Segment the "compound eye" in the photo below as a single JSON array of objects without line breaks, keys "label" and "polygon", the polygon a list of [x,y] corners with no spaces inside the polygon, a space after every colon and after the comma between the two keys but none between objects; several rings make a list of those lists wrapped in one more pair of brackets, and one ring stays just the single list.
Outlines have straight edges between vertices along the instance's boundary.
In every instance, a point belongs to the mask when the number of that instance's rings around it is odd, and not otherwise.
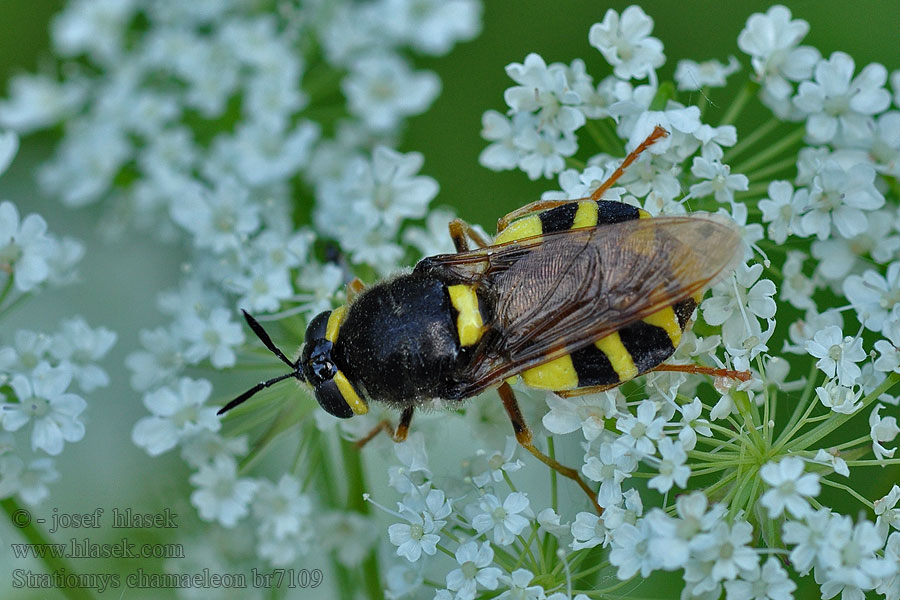
[{"label": "compound eye", "polygon": [[344,419],[352,417],[354,412],[344,397],[333,379],[329,379],[316,386],[315,391],[316,398],[321,407],[330,414],[336,417]]},{"label": "compound eye", "polygon": [[304,348],[302,356],[302,367],[304,371],[304,376],[313,386],[317,386],[324,382],[333,378],[337,372],[337,367],[331,357],[331,353],[333,345],[331,342],[325,339],[318,339],[311,341],[307,341]]}]

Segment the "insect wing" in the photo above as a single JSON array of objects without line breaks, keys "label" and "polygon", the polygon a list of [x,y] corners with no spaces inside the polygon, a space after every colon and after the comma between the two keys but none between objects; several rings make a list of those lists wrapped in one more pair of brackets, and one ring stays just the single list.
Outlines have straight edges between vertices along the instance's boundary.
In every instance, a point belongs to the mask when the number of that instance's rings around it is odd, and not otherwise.
[{"label": "insect wing", "polygon": [[742,245],[739,231],[732,221],[712,215],[639,219],[609,225],[556,232],[460,254],[431,258],[433,268],[443,268],[478,285],[483,294],[492,301],[493,313],[486,324],[493,333],[484,337],[458,393],[460,398],[473,395],[512,375],[588,345],[625,326],[704,290],[730,269],[741,255]]}]

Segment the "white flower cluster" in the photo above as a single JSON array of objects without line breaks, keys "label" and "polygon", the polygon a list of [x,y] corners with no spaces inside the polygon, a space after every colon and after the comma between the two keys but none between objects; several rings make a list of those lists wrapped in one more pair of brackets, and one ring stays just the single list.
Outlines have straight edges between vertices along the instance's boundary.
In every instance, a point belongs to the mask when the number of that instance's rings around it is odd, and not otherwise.
[{"label": "white flower cluster", "polygon": [[[109,206],[107,230],[138,226],[165,240],[182,241],[191,251],[190,266],[179,288],[160,294],[158,304],[169,323],[140,333],[142,349],[126,357],[132,383],[150,413],[133,427],[132,441],[154,456],[177,447],[194,472],[192,501],[202,518],[232,528],[251,517],[256,526],[257,557],[279,566],[292,563],[313,542],[312,497],[303,490],[299,478],[287,475],[278,483],[237,473],[237,460],[249,450],[246,437],[223,437],[215,408],[207,406],[213,385],[187,371],[200,364],[222,369],[233,367],[247,336],[235,311],[311,315],[330,307],[354,267],[394,270],[425,235],[408,221],[423,219],[438,189],[435,180],[418,174],[425,159],[418,153],[401,154],[391,149],[407,118],[427,109],[441,89],[436,74],[412,67],[410,52],[439,56],[480,31],[481,5],[477,0],[374,0],[363,2],[320,0],[278,7],[244,2],[184,3],[178,0],[113,2],[73,1],[53,21],[52,44],[61,59],[78,59],[92,68],[60,69],[61,81],[47,75],[18,75],[12,80],[10,97],[0,102],[0,125],[22,133],[65,123],[65,133],[55,155],[40,171],[39,179],[46,192],[72,207],[103,201]],[[19,222],[15,208],[0,204],[0,265],[22,293],[66,273],[76,247],[49,239],[38,216]],[[50,451],[81,436],[74,428],[82,406],[62,393],[69,381],[48,377],[47,389],[12,381],[21,400],[42,394],[54,400],[47,408],[34,408],[48,419],[64,412],[69,420],[55,436],[35,430],[35,444]],[[4,411],[3,426],[11,431],[25,424],[17,411]],[[84,362],[89,349],[83,339],[69,354]],[[341,255],[329,252],[316,236],[335,240]],[[0,164],[13,137],[0,139]],[[311,217],[317,227],[297,226]]]},{"label": "white flower cluster", "polygon": [[[82,414],[88,405],[85,399],[72,391],[74,385],[82,395],[109,384],[107,373],[97,364],[116,342],[116,333],[102,327],[93,330],[80,316],[63,321],[57,331],[50,333],[37,332],[22,328],[6,328],[7,336],[0,337],[0,480],[0,499],[17,496],[29,504],[38,504],[50,494],[47,485],[58,478],[52,457],[60,454],[66,442],[77,442],[83,438],[85,430]],[[47,231],[47,223],[40,215],[30,214],[21,220],[16,206],[7,200],[0,203],[0,320],[7,319],[12,306],[49,285],[62,285],[75,279],[73,269],[84,253],[81,243],[69,238],[60,239]],[[14,133],[0,134],[0,174],[4,172],[17,151],[17,138]],[[31,457],[24,445],[30,445]]]}]

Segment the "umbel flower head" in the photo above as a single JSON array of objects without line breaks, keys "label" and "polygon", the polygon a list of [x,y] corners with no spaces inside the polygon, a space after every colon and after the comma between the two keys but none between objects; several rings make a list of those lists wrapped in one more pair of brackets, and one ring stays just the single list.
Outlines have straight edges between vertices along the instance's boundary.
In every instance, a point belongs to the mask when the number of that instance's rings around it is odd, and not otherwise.
[{"label": "umbel flower head", "polygon": [[[396,416],[374,405],[367,415],[341,422],[313,408],[305,392],[264,391],[222,428],[212,413],[231,393],[207,380],[211,370],[256,368],[258,347],[234,315],[243,307],[270,323],[274,338],[295,340],[313,315],[344,302],[347,281],[386,276],[423,254],[439,254],[452,212],[431,208],[439,186],[428,174],[428,154],[396,150],[408,118],[425,111],[442,89],[436,74],[416,66],[412,54],[441,55],[479,30],[481,7],[477,0],[372,0],[361,2],[315,0],[264,10],[264,3],[74,2],[54,21],[53,42],[56,54],[92,68],[60,69],[61,77],[20,75],[0,107],[0,125],[21,133],[64,123],[62,142],[40,173],[41,187],[67,205],[113,204],[111,221],[121,233],[134,226],[190,249],[189,266],[179,286],[157,297],[165,324],[140,332],[140,348],[125,360],[149,414],[133,424],[132,441],[153,456],[176,450],[192,471],[190,501],[206,530],[200,546],[235,550],[214,556],[225,569],[329,558],[345,595],[454,599],[492,598],[570,600],[644,593],[645,580],[667,571],[685,598],[789,598],[795,593],[852,599],[875,595],[900,600],[900,527],[895,454],[900,373],[900,72],[803,45],[810,25],[782,5],[750,16],[722,57],[672,57],[654,31],[653,15],[636,5],[583,28],[584,56],[553,63],[533,51],[505,67],[510,86],[482,118],[484,168],[516,171],[533,180],[551,179],[543,201],[589,197],[657,127],[667,131],[630,165],[602,199],[642,209],[651,216],[717,212],[734,222],[743,242],[737,266],[700,299],[670,363],[749,372],[747,381],[661,370],[598,393],[569,397],[517,387],[538,448],[577,467],[590,501],[506,439],[509,428],[493,392],[464,406],[418,416],[407,441],[396,445],[388,472],[365,472],[365,460],[349,446]],[[76,344],[68,324],[69,350],[41,367],[49,351],[38,335],[21,335],[0,351],[0,371],[10,374],[17,401],[4,402],[0,423],[6,433],[29,432],[34,450],[53,454],[80,437],[82,405],[66,389],[73,380],[84,390],[103,381],[96,372],[64,376],[65,368],[96,361],[109,339]],[[76,251],[47,236],[45,223],[0,203],[0,273],[12,274],[6,288],[24,294],[63,277]],[[0,489],[38,500],[55,473],[50,465],[0,451]],[[452,428],[461,431],[462,460],[426,447],[425,438]],[[383,435],[372,442],[375,452],[390,453]],[[263,422],[270,425],[260,437],[245,435]],[[296,444],[286,452],[275,442],[289,437]],[[10,142],[0,137],[0,166]]]}]

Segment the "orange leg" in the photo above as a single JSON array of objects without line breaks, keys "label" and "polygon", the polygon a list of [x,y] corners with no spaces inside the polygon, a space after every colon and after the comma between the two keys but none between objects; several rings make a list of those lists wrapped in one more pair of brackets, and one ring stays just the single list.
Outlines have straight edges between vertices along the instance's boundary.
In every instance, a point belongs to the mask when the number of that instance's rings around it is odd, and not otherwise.
[{"label": "orange leg", "polygon": [[497,228],[497,234],[501,232],[513,221],[531,214],[554,208],[573,202],[577,202],[579,200],[540,200],[528,204],[513,211],[498,219]]},{"label": "orange leg", "polygon": [[460,219],[453,219],[448,226],[450,235],[457,252],[464,252],[469,250],[468,240],[471,240],[480,248],[490,245],[490,242],[482,237],[471,225]]},{"label": "orange leg", "polygon": [[395,431],[389,420],[385,419],[380,422],[367,434],[355,443],[357,448],[362,448],[382,431],[388,433],[393,441],[399,443],[406,440],[414,410],[413,406],[404,410],[401,415],[400,421]]},{"label": "orange leg", "polygon": [[671,364],[663,363],[651,370],[659,371],[681,372],[708,375],[716,377],[722,377],[744,381],[749,381],[752,374],[748,371],[740,371],[727,369],[708,367],[690,364]]},{"label": "orange leg", "polygon": [[660,138],[668,136],[668,132],[658,124],[648,137],[629,154],[622,163],[606,181],[591,194],[590,198],[595,201],[600,200],[603,194],[623,175],[626,168],[636,160],[641,153],[652,145]]},{"label": "orange leg", "polygon": [[505,382],[498,388],[498,392],[512,424],[516,438],[520,445],[542,462],[562,475],[576,482],[588,496],[599,515],[604,511],[597,503],[597,493],[589,487],[574,469],[565,466],[544,454],[533,445],[533,438],[519,407],[513,391],[509,384]]},{"label": "orange leg", "polygon": [[667,131],[660,126],[656,126],[649,136],[634,150],[628,154],[622,163],[610,177],[597,188],[589,197],[569,200],[546,200],[536,201],[513,211],[498,219],[497,232],[501,232],[513,221],[531,214],[554,208],[569,203],[587,199],[599,201],[604,193],[624,174],[626,168],[638,158],[640,154],[652,145],[659,139],[668,135]]}]

